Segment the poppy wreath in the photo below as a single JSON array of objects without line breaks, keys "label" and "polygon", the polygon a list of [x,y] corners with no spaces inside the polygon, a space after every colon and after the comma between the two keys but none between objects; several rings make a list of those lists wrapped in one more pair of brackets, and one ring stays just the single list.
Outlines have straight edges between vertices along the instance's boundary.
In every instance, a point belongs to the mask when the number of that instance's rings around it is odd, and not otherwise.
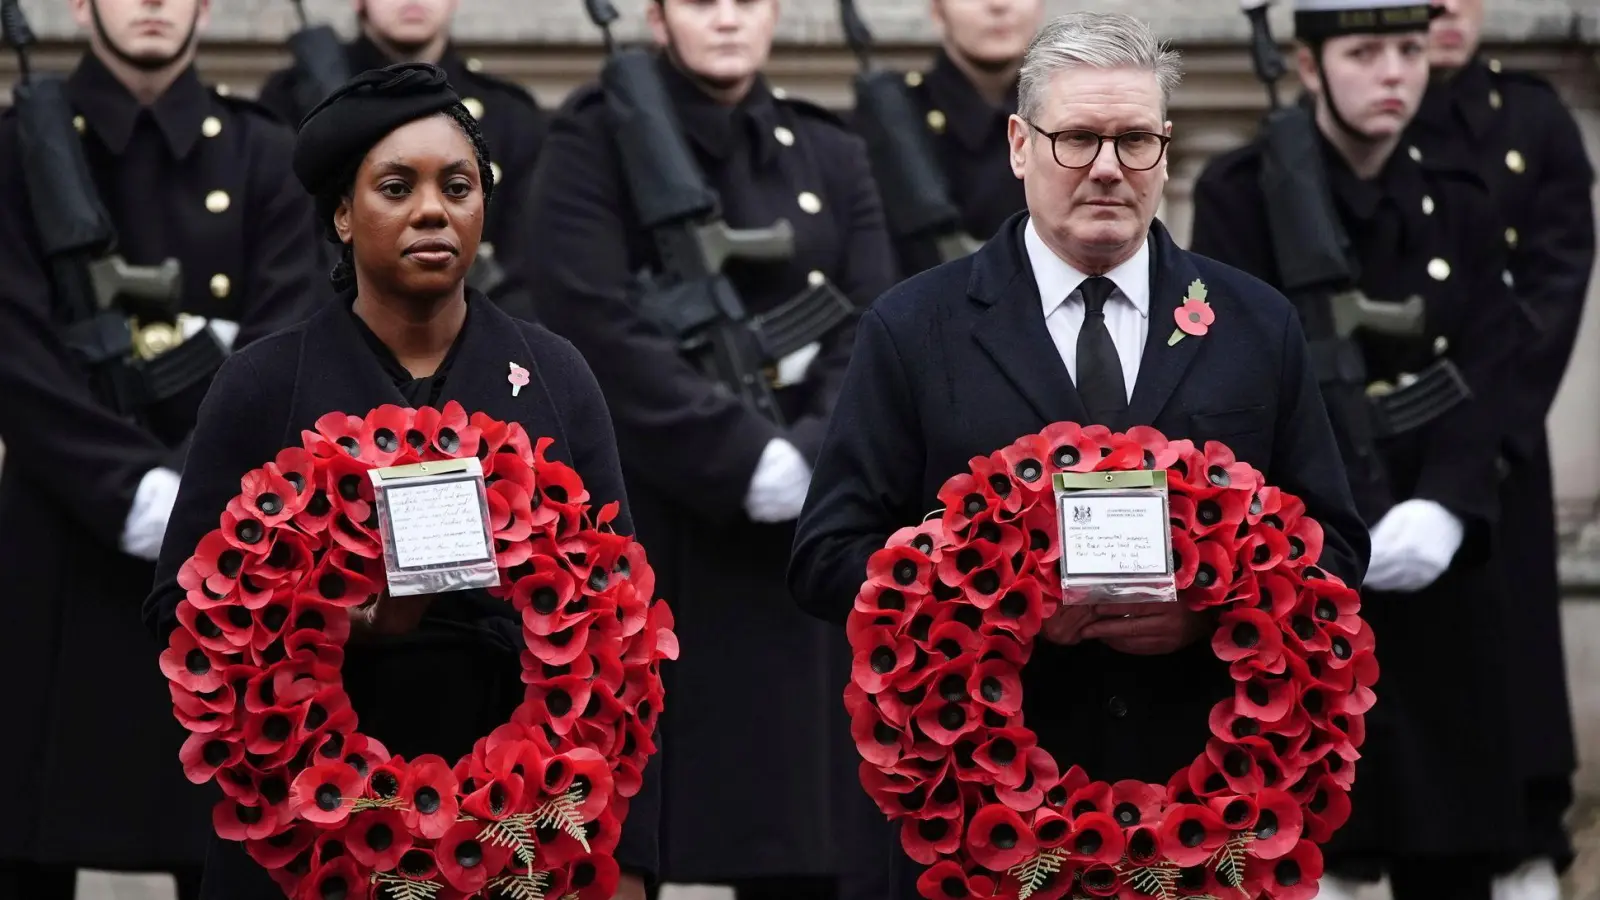
[{"label": "poppy wreath", "polygon": [[[546,456],[550,438],[533,443],[520,425],[467,414],[453,401],[440,410],[386,405],[363,417],[331,412],[274,460],[242,476],[240,491],[180,570],[179,623],[161,657],[177,718],[191,733],[179,754],[190,781],[215,781],[226,796],[213,809],[218,836],[241,842],[293,900],[454,900],[468,897],[609,900],[621,877],[613,856],[631,798],[639,791],[664,693],[658,666],[678,653],[668,604],[653,599],[654,574],[640,545],[609,527],[619,509],[613,502],[591,516],[587,491],[575,470]],[[453,764],[429,754],[406,761],[360,733],[340,672],[352,610],[377,601],[386,586],[370,468],[476,456],[482,463],[501,584],[488,593],[509,602],[521,619],[524,698],[509,721],[477,741],[470,755]]]},{"label": "poppy wreath", "polygon": [[[990,897],[1050,900],[1065,897],[1238,897],[1304,900],[1315,895],[1323,864],[1319,846],[1348,820],[1350,790],[1378,673],[1372,631],[1359,616],[1358,593],[1317,566],[1324,534],[1300,500],[1271,486],[1222,444],[1169,441],[1147,426],[1116,434],[1104,427],[1058,423],[971,464],[941,487],[942,514],[897,532],[872,557],[846,627],[855,659],[845,699],[859,753],[861,782],[885,815],[898,822],[906,854],[925,867],[918,889],[929,900]],[[1211,709],[1209,737],[1195,761],[1163,784],[1096,782],[1078,765],[1064,771],[1023,723],[1021,673],[1043,624],[1061,605],[1054,472],[1168,469],[1175,580],[1180,602],[1214,617],[1213,651],[1230,669],[1236,692]]]}]

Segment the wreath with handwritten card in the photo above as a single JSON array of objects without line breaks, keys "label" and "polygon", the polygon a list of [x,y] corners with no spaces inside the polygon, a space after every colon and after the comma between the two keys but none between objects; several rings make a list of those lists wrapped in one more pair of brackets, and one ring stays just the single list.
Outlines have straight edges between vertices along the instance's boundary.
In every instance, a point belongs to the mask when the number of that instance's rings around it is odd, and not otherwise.
[{"label": "wreath with handwritten card", "polygon": [[[212,812],[218,836],[239,842],[295,900],[447,900],[468,897],[611,899],[620,878],[612,853],[654,744],[653,732],[665,698],[658,665],[678,654],[670,608],[654,597],[654,576],[641,545],[612,529],[616,503],[591,512],[588,493],[575,470],[546,456],[551,439],[532,441],[520,425],[472,414],[453,401],[442,409],[381,406],[363,417],[331,412],[269,463],[244,475],[235,497],[180,570],[179,622],[161,659],[179,721],[192,733],[179,754],[191,782],[215,781],[225,795]],[[509,602],[521,619],[524,699],[509,721],[477,741],[470,755],[453,763],[436,756],[398,758],[361,733],[339,674],[352,611],[375,603],[387,587],[370,469],[473,456],[482,461],[500,585],[488,593]]]},{"label": "wreath with handwritten card", "polygon": [[[871,559],[847,626],[855,663],[845,698],[860,755],[861,782],[885,815],[899,823],[903,848],[924,870],[918,887],[925,898],[1248,897],[1301,900],[1315,896],[1323,865],[1319,847],[1348,819],[1350,790],[1378,673],[1371,628],[1360,618],[1358,593],[1318,566],[1324,535],[1301,501],[1271,486],[1222,444],[1170,441],[1148,426],[1114,434],[1105,427],[1058,423],[971,464],[938,491],[943,514],[895,533]],[[1214,617],[1213,651],[1229,667],[1236,693],[1213,707],[1205,749],[1165,784],[1095,781],[1077,765],[1063,770],[1023,724],[1021,671],[1044,624],[1062,602],[1054,473],[1167,469],[1175,579],[1181,603]]]}]

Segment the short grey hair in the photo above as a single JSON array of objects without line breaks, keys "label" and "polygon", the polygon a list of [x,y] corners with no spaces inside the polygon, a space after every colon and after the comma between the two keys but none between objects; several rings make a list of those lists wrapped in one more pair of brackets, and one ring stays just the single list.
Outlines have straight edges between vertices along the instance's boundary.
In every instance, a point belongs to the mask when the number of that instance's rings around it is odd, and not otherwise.
[{"label": "short grey hair", "polygon": [[1038,114],[1047,87],[1057,73],[1067,69],[1085,67],[1106,69],[1131,68],[1152,72],[1156,76],[1162,95],[1162,115],[1164,119],[1172,93],[1183,77],[1180,55],[1158,40],[1146,22],[1124,14],[1078,11],[1057,17],[1046,24],[1030,43],[1019,72],[1019,114],[1030,121]]}]

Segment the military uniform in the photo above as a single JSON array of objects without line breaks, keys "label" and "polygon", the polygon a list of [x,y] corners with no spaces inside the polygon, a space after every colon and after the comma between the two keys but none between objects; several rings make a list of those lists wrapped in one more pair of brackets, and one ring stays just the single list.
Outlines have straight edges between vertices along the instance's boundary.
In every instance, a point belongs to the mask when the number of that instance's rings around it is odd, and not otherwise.
[{"label": "military uniform", "polygon": [[[984,98],[942,50],[929,70],[906,73],[907,86],[932,142],[952,200],[959,210],[965,234],[979,241],[987,241],[1009,216],[1026,207],[1023,185],[1010,168],[1007,120],[1017,109],[1016,85],[1011,88],[1004,106],[996,107]],[[898,240],[895,247],[902,275],[908,277],[941,262],[932,248]]]},{"label": "military uniform", "polygon": [[[177,755],[185,734],[176,721],[157,659],[163,648],[140,624],[138,608],[153,579],[153,564],[120,552],[119,541],[143,476],[159,467],[182,469],[182,446],[209,379],[168,400],[150,430],[114,413],[91,394],[87,373],[65,346],[20,162],[17,118],[0,118],[0,437],[7,449],[0,481],[0,577],[8,610],[0,637],[0,681],[12,687],[0,763],[12,775],[7,815],[0,817],[0,859],[116,869],[198,865],[210,826],[211,795],[186,781]],[[191,66],[151,107],[143,108],[96,57],[88,55],[66,82],[89,172],[119,236],[118,252],[132,265],[156,265],[174,256],[182,267],[182,310],[208,319],[238,347],[301,320],[327,292],[310,223],[310,202],[289,173],[292,136],[263,107],[206,89]]]},{"label": "military uniform", "polygon": [[[504,309],[520,319],[533,319],[533,302],[516,249],[528,246],[516,233],[523,211],[523,203],[547,128],[547,116],[530,93],[515,83],[484,72],[480,60],[462,57],[448,46],[437,64],[444,69],[465,106],[477,119],[489,149],[496,186],[496,200],[489,205],[480,255],[491,254],[505,271],[505,282],[490,295]],[[258,99],[294,128],[308,110],[299,108],[296,99],[296,69],[290,68],[273,73],[263,85]],[[347,66],[352,75],[370,69],[385,67],[394,63],[374,42],[364,36],[346,45]]]},{"label": "military uniform", "polygon": [[[632,300],[634,273],[661,265],[656,249],[633,210],[602,94],[594,86],[577,91],[553,122],[527,213],[541,320],[577,344],[595,371],[613,415],[637,533],[656,566],[659,592],[672,601],[683,655],[666,673],[669,700],[663,720],[662,869],[667,881],[731,882],[755,878],[835,875],[840,840],[832,821],[840,793],[863,802],[840,698],[850,666],[842,634],[796,610],[783,584],[794,524],[756,524],[745,511],[744,499],[766,445],[780,436],[814,460],[848,360],[854,322],[827,336],[803,378],[776,390],[791,426],[779,429],[692,366],[662,330],[643,318]],[[760,80],[736,108],[721,107],[664,60],[658,67],[694,154],[731,227],[765,227],[786,218],[794,228],[794,254],[782,262],[733,261],[725,270],[752,315],[773,307],[813,284],[828,280],[860,308],[893,284],[892,252],[863,145],[834,114],[793,98],[779,98]]]},{"label": "military uniform", "polygon": [[1595,257],[1594,172],[1573,117],[1550,84],[1535,76],[1505,69],[1495,60],[1475,60],[1446,81],[1433,84],[1411,129],[1411,137],[1427,155],[1463,158],[1489,182],[1501,214],[1515,293],[1539,326],[1537,334],[1520,349],[1517,365],[1521,392],[1507,403],[1514,420],[1503,449],[1505,473],[1501,494],[1505,537],[1498,558],[1518,589],[1508,596],[1508,653],[1514,659],[1512,693],[1516,697],[1517,775],[1527,784],[1531,822],[1507,835],[1508,849],[1519,840],[1530,855],[1570,859],[1572,849],[1560,819],[1569,803],[1576,756],[1562,643],[1551,461],[1545,423],[1574,348]]},{"label": "military uniform", "polygon": [[[1452,360],[1475,395],[1417,429],[1378,442],[1389,486],[1388,497],[1374,496],[1370,484],[1352,486],[1369,528],[1401,500],[1434,500],[1465,524],[1466,537],[1446,573],[1420,592],[1363,591],[1363,615],[1374,628],[1382,673],[1352,796],[1353,817],[1326,849],[1331,871],[1360,877],[1387,868],[1398,896],[1473,896],[1452,891],[1452,877],[1486,888],[1490,873],[1481,869],[1503,845],[1502,828],[1520,812],[1520,799],[1503,776],[1510,763],[1510,717],[1498,567],[1491,563],[1498,510],[1497,456],[1505,425],[1502,400],[1510,375],[1508,348],[1526,326],[1502,279],[1506,251],[1488,191],[1469,171],[1427,165],[1416,148],[1401,147],[1373,180],[1359,179],[1324,138],[1322,155],[1338,217],[1350,237],[1361,290],[1374,300],[1399,303],[1415,296],[1424,300],[1424,333],[1410,338],[1356,332],[1373,394],[1389,391],[1440,358]],[[1260,180],[1263,148],[1259,142],[1212,160],[1196,184],[1192,248],[1281,287]]]}]

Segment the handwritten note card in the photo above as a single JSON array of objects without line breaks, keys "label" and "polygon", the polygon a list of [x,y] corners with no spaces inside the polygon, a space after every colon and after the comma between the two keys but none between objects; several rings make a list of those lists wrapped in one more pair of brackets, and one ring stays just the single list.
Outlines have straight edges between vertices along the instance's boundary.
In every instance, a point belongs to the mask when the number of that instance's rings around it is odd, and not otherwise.
[{"label": "handwritten note card", "polygon": [[1158,496],[1096,496],[1079,494],[1066,498],[1061,514],[1063,537],[1063,555],[1066,573],[1070,575],[1163,575],[1166,571],[1169,558],[1167,542],[1168,523],[1162,498]]},{"label": "handwritten note card", "polygon": [[388,509],[396,557],[400,568],[473,562],[489,558],[489,549],[484,532],[484,514],[475,478],[463,478],[411,486],[393,485],[388,488]]}]

